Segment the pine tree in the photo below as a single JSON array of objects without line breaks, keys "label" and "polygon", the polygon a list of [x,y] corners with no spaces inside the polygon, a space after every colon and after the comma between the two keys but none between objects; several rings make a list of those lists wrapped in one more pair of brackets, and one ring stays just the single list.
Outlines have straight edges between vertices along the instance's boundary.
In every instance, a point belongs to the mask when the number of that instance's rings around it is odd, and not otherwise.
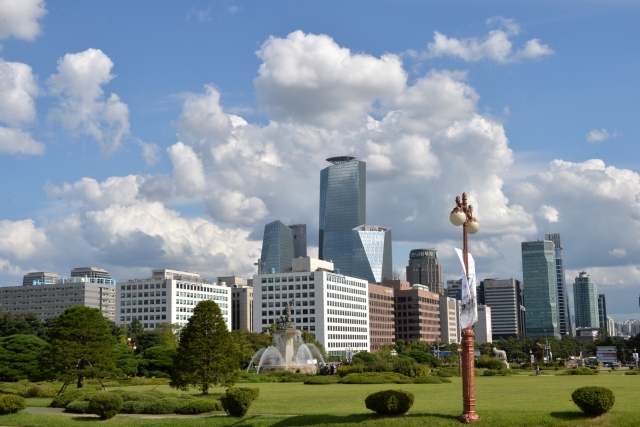
[{"label": "pine tree", "polygon": [[116,341],[112,334],[111,329],[107,320],[98,309],[91,308],[84,306],[71,306],[59,315],[49,335],[49,342],[46,354],[42,361],[44,368],[52,368],[54,376],[66,383],[72,379],[77,377],[77,387],[82,389],[84,377],[103,377],[114,373],[116,369],[113,348]]},{"label": "pine tree", "polygon": [[226,386],[231,385],[236,381],[238,365],[238,349],[228,329],[219,307],[214,301],[203,300],[194,308],[194,312],[187,324],[181,331],[179,344],[174,361],[170,385],[175,388],[186,390],[190,386],[200,388],[204,395],[208,394],[209,386]]}]

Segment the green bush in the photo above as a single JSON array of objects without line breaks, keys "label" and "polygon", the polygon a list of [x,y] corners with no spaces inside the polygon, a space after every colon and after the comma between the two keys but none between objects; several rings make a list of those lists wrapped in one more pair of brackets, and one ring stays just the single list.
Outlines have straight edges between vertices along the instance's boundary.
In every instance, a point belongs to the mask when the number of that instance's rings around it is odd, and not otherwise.
[{"label": "green bush", "polygon": [[485,376],[496,376],[500,375],[500,372],[498,370],[488,369],[484,371],[482,375]]},{"label": "green bush", "polygon": [[640,372],[636,371],[629,371],[624,373],[626,374],[624,375],[640,375]]},{"label": "green bush", "polygon": [[146,404],[143,411],[144,414],[170,414],[174,413],[177,408],[183,404],[180,400],[172,398],[163,398]]},{"label": "green bush", "polygon": [[609,389],[602,387],[588,386],[579,388],[572,393],[572,399],[577,406],[588,416],[597,416],[605,413],[611,409],[615,402],[615,397],[613,392]]},{"label": "green bush", "polygon": [[597,375],[598,371],[585,367],[577,367],[579,368],[575,368],[565,371],[563,371],[561,375]]},{"label": "green bush", "polygon": [[154,394],[146,392],[136,392],[128,391],[120,394],[124,402],[134,401],[137,402],[152,402],[160,398]]},{"label": "green bush", "polygon": [[102,419],[104,420],[112,418],[120,412],[123,406],[123,401],[121,395],[114,393],[97,393],[91,397],[88,407],[88,412],[96,414]]},{"label": "green bush", "polygon": [[429,365],[421,365],[417,363],[412,359],[408,358],[398,358],[393,365],[393,371],[399,374],[409,377],[416,377],[421,376],[428,375],[429,371]]},{"label": "green bush", "polygon": [[304,382],[304,384],[313,385],[318,385],[335,384],[338,382],[338,378],[335,377],[337,376],[315,376],[317,377],[312,377],[308,379]]},{"label": "green bush", "polygon": [[0,395],[0,415],[6,415],[16,413],[26,408],[26,403],[25,399],[19,396],[15,395]]},{"label": "green bush", "polygon": [[145,408],[148,403],[140,401],[125,401],[122,408],[120,412],[127,414],[140,414],[144,413]]},{"label": "green bush", "polygon": [[521,365],[517,363],[510,363],[510,369],[520,369],[521,367]]},{"label": "green bush", "polygon": [[253,401],[258,397],[259,389],[243,388],[230,388],[222,395],[221,400],[222,406],[224,410],[229,416],[238,417],[243,417],[247,412]]},{"label": "green bush", "polygon": [[338,375],[341,377],[354,373],[361,373],[365,372],[365,366],[361,365],[355,365],[351,366],[340,366],[338,369]]},{"label": "green bush", "polygon": [[361,351],[353,355],[353,362],[356,363],[360,361],[366,364],[371,363],[377,361],[377,356],[374,354],[365,351]]},{"label": "green bush", "polygon": [[435,376],[423,376],[419,377],[413,378],[413,383],[418,384],[431,384],[452,383],[450,382],[452,381],[447,378]]},{"label": "green bush", "polygon": [[146,394],[154,396],[158,398],[163,398],[167,395],[166,394],[158,390],[147,390],[149,391],[145,391]]},{"label": "green bush", "polygon": [[486,355],[481,355],[478,359],[475,364],[476,368],[484,368],[494,370],[501,370],[505,366],[500,360],[490,357]]},{"label": "green bush", "polygon": [[413,383],[412,379],[398,373],[386,372],[381,373],[379,372],[366,372],[358,374],[356,373],[347,375],[340,379],[340,383],[345,384],[409,384]]},{"label": "green bush", "polygon": [[222,406],[220,402],[212,400],[197,399],[193,400],[190,400],[178,407],[175,411],[176,414],[190,415],[194,415],[218,411],[222,411]]},{"label": "green bush", "polygon": [[365,404],[367,408],[379,414],[388,415],[397,415],[406,413],[411,407],[414,401],[414,396],[412,393],[401,390],[387,390],[371,394],[365,399]]},{"label": "green bush", "polygon": [[28,388],[25,393],[25,397],[53,397],[57,395],[57,391],[47,384],[40,384],[38,385],[34,385]]},{"label": "green bush", "polygon": [[68,404],[64,410],[64,412],[83,414],[88,413],[89,406],[89,402],[87,401],[82,400],[78,400],[72,402]]},{"label": "green bush", "polygon": [[64,408],[73,401],[77,400],[81,400],[92,395],[98,393],[94,390],[86,389],[77,389],[62,393],[54,398],[49,406],[55,408]]}]

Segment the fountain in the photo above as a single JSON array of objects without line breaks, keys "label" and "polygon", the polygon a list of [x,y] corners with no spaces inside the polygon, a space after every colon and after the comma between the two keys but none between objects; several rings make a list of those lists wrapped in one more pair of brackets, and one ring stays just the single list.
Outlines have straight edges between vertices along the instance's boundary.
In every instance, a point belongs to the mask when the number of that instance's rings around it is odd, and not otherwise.
[{"label": "fountain", "polygon": [[247,371],[252,367],[255,360],[260,360],[256,369],[256,373],[266,373],[274,371],[288,371],[304,373],[315,373],[318,365],[324,363],[323,356],[316,346],[312,344],[305,344],[302,339],[301,331],[295,329],[292,313],[293,301],[291,301],[285,308],[281,317],[276,320],[276,329],[273,336],[273,341],[274,345],[258,350],[252,358]]}]

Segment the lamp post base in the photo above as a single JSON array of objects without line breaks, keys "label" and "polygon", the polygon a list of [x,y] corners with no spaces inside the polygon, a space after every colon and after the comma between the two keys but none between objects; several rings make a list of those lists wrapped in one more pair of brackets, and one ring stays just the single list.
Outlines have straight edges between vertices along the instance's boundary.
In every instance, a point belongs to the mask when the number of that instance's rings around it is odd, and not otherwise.
[{"label": "lamp post base", "polygon": [[474,412],[469,412],[471,413],[464,413],[461,415],[457,417],[457,420],[462,423],[468,424],[469,423],[473,423],[477,421],[481,418],[478,414]]}]

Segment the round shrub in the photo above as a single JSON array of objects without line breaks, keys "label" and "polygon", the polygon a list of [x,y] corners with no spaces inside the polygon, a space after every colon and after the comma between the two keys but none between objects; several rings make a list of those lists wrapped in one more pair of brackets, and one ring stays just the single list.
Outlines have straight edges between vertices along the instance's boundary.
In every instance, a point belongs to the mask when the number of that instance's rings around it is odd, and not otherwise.
[{"label": "round shrub", "polygon": [[304,382],[304,384],[313,385],[319,385],[336,384],[338,380],[339,379],[334,376],[315,376],[317,377],[312,377],[308,379]]},{"label": "round shrub", "polygon": [[563,372],[562,374],[565,375],[597,375],[598,371],[585,367],[577,367],[579,368],[574,368]]},{"label": "round shrub", "polygon": [[224,410],[229,416],[238,417],[243,417],[247,412],[253,401],[258,397],[259,389],[249,388],[230,388],[222,395],[221,400],[222,406]]},{"label": "round shrub", "polygon": [[122,408],[120,412],[126,414],[140,414],[144,413],[145,408],[148,403],[139,401],[125,401]]},{"label": "round shrub", "polygon": [[72,402],[67,405],[64,411],[65,412],[73,413],[82,414],[88,413],[89,406],[89,402],[87,401],[82,400],[78,400]]},{"label": "round shrub", "polygon": [[25,397],[53,397],[57,395],[57,391],[47,384],[40,384],[29,387],[25,393]]},{"label": "round shrub", "polygon": [[611,390],[603,387],[589,386],[579,388],[572,393],[572,399],[577,406],[588,416],[597,416],[605,413],[611,409],[615,402],[615,396]]},{"label": "round shrub", "polygon": [[379,414],[386,415],[398,415],[406,413],[411,407],[414,401],[414,395],[409,392],[401,390],[387,390],[371,394],[365,400],[365,404],[367,408]]},{"label": "round shrub", "polygon": [[7,415],[11,414],[16,413],[26,408],[26,403],[25,399],[19,396],[15,395],[0,395],[0,415]]},{"label": "round shrub", "polygon": [[495,358],[492,358],[486,355],[480,356],[475,364],[476,368],[484,368],[494,370],[500,370],[506,366],[499,360]]},{"label": "round shrub", "polygon": [[73,401],[77,400],[81,400],[86,397],[89,397],[97,393],[95,390],[83,389],[77,389],[75,390],[68,391],[59,395],[54,398],[49,406],[56,408],[64,408]]},{"label": "round shrub", "polygon": [[626,375],[640,375],[640,372],[636,371],[629,371],[624,373]]},{"label": "round shrub", "polygon": [[420,376],[422,377],[417,377],[412,380],[416,384],[433,384],[452,383],[450,382],[452,381],[447,378],[435,376]]},{"label": "round shrub", "polygon": [[96,414],[103,420],[112,418],[121,411],[123,404],[122,398],[119,394],[113,393],[97,393],[91,397],[88,407],[88,412]]},{"label": "round shrub", "polygon": [[185,401],[187,402],[175,409],[176,414],[190,415],[194,415],[218,411],[223,411],[222,406],[220,402],[212,400],[197,399]]},{"label": "round shrub", "polygon": [[181,405],[181,401],[177,399],[167,398],[163,398],[146,404],[143,413],[146,414],[170,414],[175,413],[176,408]]}]

